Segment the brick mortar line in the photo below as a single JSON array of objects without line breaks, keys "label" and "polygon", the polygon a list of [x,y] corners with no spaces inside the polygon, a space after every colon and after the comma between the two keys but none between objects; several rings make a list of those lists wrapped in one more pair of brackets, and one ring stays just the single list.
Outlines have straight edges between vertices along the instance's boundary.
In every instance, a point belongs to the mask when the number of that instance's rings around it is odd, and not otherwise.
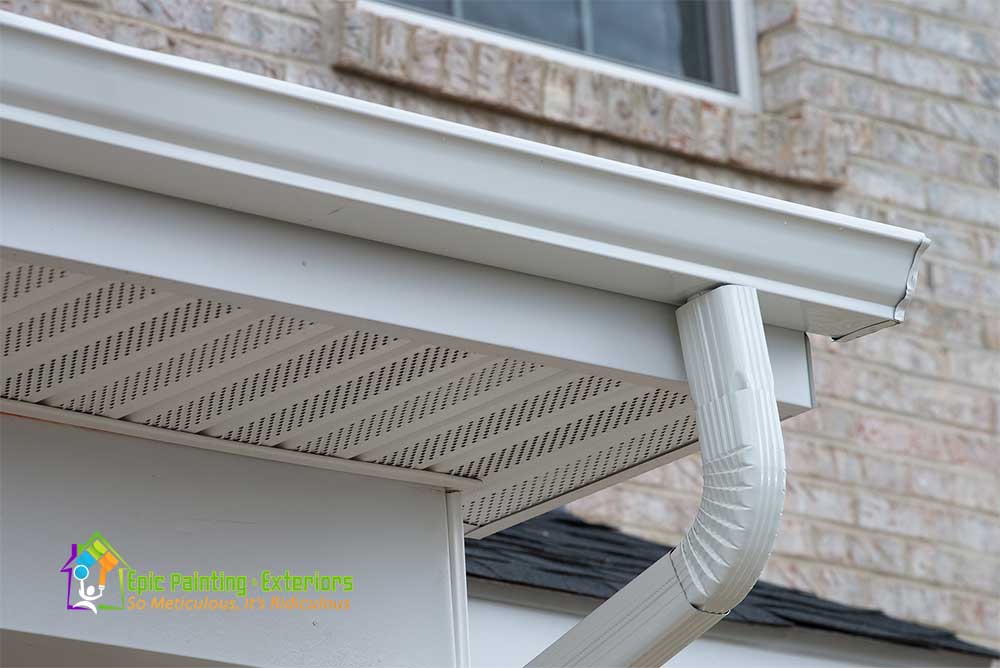
[{"label": "brick mortar line", "polygon": [[[981,196],[988,196],[997,197],[998,193],[997,189],[971,184],[951,178],[944,174],[923,172],[904,164],[899,165],[876,158],[857,154],[852,154],[852,160],[873,167],[879,166],[883,167],[890,166],[895,170],[923,179],[933,179],[937,181],[943,181],[949,184],[972,190],[981,191]],[[970,220],[968,222],[973,224],[984,225],[984,223]],[[852,183],[848,178],[844,188],[848,188]],[[946,217],[949,214],[938,214]],[[965,219],[956,218],[965,222]],[[897,204],[895,206],[906,206]]]},{"label": "brick mortar line", "polygon": [[[833,64],[820,62],[809,58],[804,57],[767,73],[761,73],[762,78],[767,77],[783,68],[805,63],[829,72],[848,75],[864,79],[872,83],[884,86],[911,96],[916,95],[926,98],[934,98],[937,102],[958,103],[978,110],[994,114],[998,113],[997,109],[967,100],[963,98],[954,98],[930,90],[913,88],[888,80],[879,79],[873,75],[847,69]],[[935,132],[924,125],[913,125],[886,116],[861,114],[871,118],[885,119],[900,123],[906,127],[924,130],[936,136],[961,142],[958,138],[948,135]],[[824,106],[821,100],[809,100],[810,103],[818,105],[821,109],[832,112],[847,112],[852,110],[837,106]],[[921,122],[926,121],[923,117],[923,104],[926,100],[921,100]],[[984,149],[988,148],[971,142],[970,146],[976,146]],[[793,104],[806,103],[802,100]]]},{"label": "brick mortar line", "polygon": [[[995,311],[986,310],[984,305],[971,302],[943,299],[929,287],[918,294],[919,303],[935,306],[939,306],[977,318],[981,318],[986,322],[996,317]],[[1000,348],[988,347],[983,344],[974,344],[969,349],[991,351],[1000,350]],[[927,337],[931,340],[946,342],[946,339],[934,339]],[[906,326],[906,319],[901,325]]]},{"label": "brick mortar line", "polygon": [[[972,506],[955,499],[945,499],[913,491],[897,491],[885,486],[876,485],[863,481],[852,481],[837,477],[828,477],[821,474],[797,470],[789,470],[790,474],[799,479],[821,482],[825,485],[851,490],[861,489],[867,491],[872,491],[880,495],[888,496],[940,505],[946,508],[957,511],[967,511],[978,515],[982,515],[995,520],[1000,524],[1000,511],[992,510],[988,507],[978,506]],[[987,484],[1000,482],[994,478],[979,481]],[[969,475],[964,471],[962,475]]]},{"label": "brick mortar line", "polygon": [[[257,59],[283,65],[293,64],[324,69],[329,66],[324,60],[307,60],[284,54],[278,54],[238,44],[225,39],[215,30],[210,33],[201,33],[189,31],[182,28],[168,26],[148,19],[118,13],[113,10],[76,4],[73,0],[53,0],[53,7],[57,9],[67,7],[86,15],[110,20],[118,24],[130,24],[152,29],[172,39],[214,48]],[[127,44],[106,37],[111,42],[143,50],[214,64],[210,61],[194,59],[168,51],[160,51]],[[45,22],[62,25],[58,20],[58,14]],[[237,69],[224,65],[218,65],[230,69]],[[266,77],[287,81],[283,78]]]},{"label": "brick mortar line", "polygon": [[[978,478],[980,482],[987,483],[996,482],[1000,485],[1000,477],[997,473],[984,471],[979,468],[966,468],[962,465],[923,459],[913,459],[897,453],[874,452],[849,442],[841,442],[831,438],[786,428],[786,433],[807,438],[825,447],[832,448],[893,464],[906,465],[921,465],[928,469],[958,476]],[[791,471],[796,477],[811,478],[846,486],[870,486],[862,481],[855,482],[838,477],[825,477],[821,474],[816,474],[800,471]],[[663,491],[662,483],[640,481],[638,476],[623,483],[638,488],[655,491]],[[1000,517],[1000,508],[993,512],[976,506],[969,506],[957,501],[951,501],[951,505],[957,508],[975,510]],[[915,492],[904,496],[920,499],[926,499],[937,502],[946,502],[939,497],[929,496]],[[673,496],[697,498],[697,493],[671,489],[669,493]]]},{"label": "brick mortar line", "polygon": [[[989,277],[995,275],[1000,277],[1000,269],[987,267],[980,268],[968,266],[973,263],[968,263],[945,256],[936,256],[929,259],[930,263],[943,265],[966,270],[970,273]],[[1000,307],[993,313],[1000,316]],[[994,228],[987,228],[988,231]]]},{"label": "brick mortar line", "polygon": [[[984,305],[971,302],[945,299],[941,297],[932,289],[928,288],[919,295],[919,302],[926,304],[944,307],[976,317],[982,317],[986,322],[996,317],[995,311],[986,310]],[[1000,348],[984,347],[980,344],[971,348],[975,350],[985,350],[989,351],[1000,350]],[[931,339],[944,341],[946,339]],[[905,326],[906,322],[905,319],[902,324]]]},{"label": "brick mortar line", "polygon": [[[883,488],[876,488],[864,482],[855,483],[827,479],[815,474],[809,473],[792,471],[795,479],[818,483],[823,487],[849,492],[863,491],[895,501],[910,503],[921,507],[929,506],[925,509],[937,511],[943,510],[959,513],[972,514],[1000,526],[1000,513],[959,504],[955,502],[945,501],[934,497],[916,496]],[[898,535],[891,531],[885,531],[891,535]],[[961,544],[953,543],[960,548]],[[905,536],[913,537],[906,534],[899,534]],[[857,526],[855,523],[848,526]],[[868,527],[862,528],[867,531]]]},{"label": "brick mortar line", "polygon": [[[971,513],[1000,525],[1000,513],[992,513],[988,510],[932,497],[897,492],[881,487],[875,487],[863,482],[853,482],[828,478],[816,474],[789,470],[789,476],[794,479],[819,484],[824,489],[845,492],[855,497],[858,491],[869,492],[888,497],[896,501],[914,501],[919,505],[927,504],[940,506],[931,510],[944,510],[959,513]],[[663,499],[687,502],[697,502],[700,497],[663,486],[629,480],[622,483],[626,488],[650,493]],[[915,539],[911,534],[899,534],[886,530],[860,527],[854,522],[840,522],[818,515],[810,515],[788,510],[789,515],[810,518],[823,521],[834,526],[852,528],[855,533],[873,533],[889,537]],[[975,551],[974,549],[957,543],[948,543],[954,551]]]},{"label": "brick mortar line", "polygon": [[[963,67],[983,68],[991,72],[1000,73],[1000,65],[993,65],[972,60],[967,60],[944,52],[940,52],[921,45],[916,41],[919,37],[919,30],[914,30],[915,41],[911,43],[905,43],[864,33],[858,33],[844,26],[842,22],[833,25],[818,23],[805,19],[801,19],[792,24],[793,29],[785,32],[792,32],[799,26],[805,26],[838,33],[850,36],[875,48],[875,59],[876,71],[878,67],[879,46],[891,46],[903,51],[910,51],[923,56],[943,61],[951,65],[957,65]],[[948,95],[936,91],[932,92],[950,99]],[[926,90],[920,87],[915,86],[910,89]],[[773,70],[766,72],[762,70],[760,74],[768,74]],[[853,72],[861,72],[848,68],[843,68]],[[768,35],[775,31],[769,31],[763,35]],[[873,76],[879,76],[876,72]]]},{"label": "brick mortar line", "polygon": [[[977,428],[935,421],[921,416],[895,412],[891,410],[877,407],[866,403],[860,403],[855,400],[838,398],[830,395],[820,395],[826,405],[849,409],[855,412],[866,412],[886,416],[895,422],[908,422],[921,424],[926,426],[969,435],[979,438],[985,437],[990,438],[995,438],[998,431],[985,431]],[[822,408],[824,404],[821,404],[817,407]]]},{"label": "brick mortar line", "polygon": [[[996,525],[1000,525],[997,516],[962,506],[955,506],[920,497],[911,497],[887,491],[880,490],[876,494],[894,501],[908,503],[919,508],[936,512],[943,510],[959,514],[970,514],[986,520]],[[827,517],[810,515],[786,509],[785,513],[791,516],[820,519],[833,526],[850,529],[856,532],[868,532],[898,539],[918,540],[920,536],[871,527],[861,527],[856,521],[848,520],[841,521]],[[871,489],[862,485],[852,486],[841,483],[828,481],[809,474],[792,473],[794,479],[815,483],[831,491],[839,491],[850,493],[852,503],[859,501],[856,493],[860,488]],[[656,495],[666,499],[693,501],[692,496],[661,489]],[[977,553],[976,548],[939,538],[938,542],[957,550],[966,550]],[[628,480],[625,484],[631,487],[636,484]],[[927,536],[924,540],[931,540],[934,536]]]},{"label": "brick mortar line", "polygon": [[969,149],[985,155],[1000,156],[1000,149],[988,149],[976,144],[963,142],[955,138],[939,135],[926,128],[914,128],[895,119],[886,119],[882,117],[866,115],[852,110],[845,110],[836,114],[837,118],[847,117],[869,121],[872,125],[897,126],[906,131],[922,134],[951,147]]},{"label": "brick mortar line", "polygon": [[904,9],[917,17],[926,17],[946,21],[944,22],[954,23],[966,28],[972,28],[1000,33],[1000,27],[985,26],[981,23],[977,23],[972,19],[956,18],[954,14],[944,13],[937,14],[922,7],[915,7],[899,0],[881,0],[882,3],[887,4],[893,7]]},{"label": "brick mortar line", "polygon": [[[1000,527],[1000,519],[996,514],[992,514],[986,511],[956,505],[926,497],[915,497],[896,492],[880,489],[874,492],[871,486],[861,483],[846,483],[827,480],[808,473],[793,473],[794,479],[807,481],[818,485],[830,491],[838,491],[849,493],[854,501],[861,500],[856,496],[857,491],[867,492],[871,496],[880,496],[896,502],[906,503],[922,509],[936,512],[944,510],[959,514],[973,515],[980,519],[988,521]],[[868,531],[870,527],[860,527],[855,522],[850,524],[825,517],[827,521],[840,525],[853,527]],[[871,529],[878,531],[883,531],[889,535],[914,538],[911,534],[899,534],[890,530]],[[963,547],[962,543],[949,543],[947,544]],[[974,551],[976,548],[966,548]]]},{"label": "brick mortar line", "polygon": [[[989,236],[994,237],[1000,242],[1000,227],[991,226],[985,223],[945,217],[930,211],[924,211],[916,212],[910,208],[879,200],[869,195],[865,195],[853,192],[843,193],[838,191],[838,195],[845,201],[851,202],[856,201],[879,208],[883,208],[915,218],[919,218],[924,224],[942,224],[955,227],[965,232],[978,233],[985,233]],[[973,261],[974,266],[982,266],[987,269],[995,269],[1000,270],[1000,264],[988,265],[982,265]],[[1000,159],[1000,152],[996,155]],[[933,244],[930,250],[934,251]]]},{"label": "brick mortar line", "polygon": [[[982,471],[980,467],[926,459],[893,452],[873,451],[869,448],[857,445],[852,441],[843,441],[835,438],[793,428],[785,427],[783,433],[809,439],[825,447],[835,448],[840,450],[873,458],[887,460],[898,464],[912,465],[916,464],[935,470],[957,475],[978,477],[985,481],[1000,481],[997,473]],[[803,475],[797,471],[795,475]]]},{"label": "brick mortar line", "polygon": [[220,0],[218,6],[220,14],[222,8],[228,5],[236,7],[277,19],[317,27],[321,29],[323,26],[321,17],[309,17],[294,13],[286,12],[268,7],[254,4],[248,0]]},{"label": "brick mortar line", "polygon": [[[993,31],[1000,31],[1000,28],[995,28],[978,23],[971,19],[955,18],[954,14],[942,13],[936,13],[922,7],[916,7],[899,0],[881,0],[873,4],[881,4],[902,10],[917,17],[925,17],[944,20],[948,22],[960,24],[964,27],[968,27]],[[758,37],[762,36],[787,25],[793,25],[799,20],[795,15],[765,30],[758,31]],[[842,7],[838,7],[836,26],[842,25]]]},{"label": "brick mortar line", "polygon": [[[908,372],[904,375],[913,376],[919,379],[954,387],[955,389],[972,390],[974,394],[982,395],[987,398],[995,399],[999,396],[996,392],[992,392],[976,387],[971,387],[950,379],[930,378],[923,374],[912,372]],[[884,371],[899,371],[886,363],[870,360],[857,359],[856,361],[865,366],[872,367]],[[814,357],[818,356],[829,359],[842,358],[846,356],[841,353],[834,353],[823,350],[814,350],[812,353]],[[995,426],[986,433],[994,434],[998,433]]]},{"label": "brick mortar line", "polygon": [[[995,393],[992,386],[969,381],[965,382],[957,379],[952,370],[948,370],[945,375],[936,375],[904,367],[869,356],[848,352],[833,352],[825,350],[816,350],[815,353],[822,353],[828,356],[836,356],[860,362],[877,365],[888,370],[897,371],[905,375],[926,380],[947,382],[958,385],[964,388],[985,391],[992,396],[1000,398],[1000,393]],[[918,336],[909,336],[909,340],[926,342],[928,339]],[[947,350],[943,353],[953,352],[953,350]],[[1000,350],[996,353],[1000,356]]]},{"label": "brick mortar line", "polygon": [[[822,349],[815,349],[812,354],[823,354],[829,357],[835,356],[865,363],[876,365],[887,370],[896,371],[908,376],[936,382],[945,382],[969,389],[985,391],[990,395],[1000,398],[1000,392],[993,392],[993,386],[969,381],[964,381],[954,374],[953,370],[947,370],[941,375],[936,375],[904,367],[873,357],[851,352],[838,352]],[[906,339],[912,341],[931,342],[938,343],[938,342],[919,335],[906,335]],[[947,356],[951,352],[956,352],[955,350],[946,348],[943,354]],[[987,348],[982,352],[992,352]],[[1000,356],[1000,350],[995,353]],[[898,335],[903,338],[902,334]]]},{"label": "brick mortar line", "polygon": [[[879,163],[885,166],[904,171],[931,179],[944,181],[965,188],[973,188],[993,193],[995,188],[970,180],[957,179],[954,175],[943,170],[935,172],[920,170],[909,167],[910,163],[902,159],[898,161],[888,158],[854,151],[849,148],[848,153],[849,160],[859,160]],[[954,150],[971,149],[980,153],[981,157],[987,155],[994,155],[994,153],[975,146],[959,144],[953,141],[943,140],[938,136],[927,133],[928,137],[936,141],[944,141],[953,145],[947,150]],[[963,222],[983,227],[990,230],[994,230],[997,228],[990,227],[980,221],[970,221],[959,219]],[[927,132],[914,130],[907,127],[902,132]],[[891,125],[881,120],[876,120],[872,122],[884,125]],[[868,116],[856,115],[857,118],[870,120]],[[876,132],[876,127],[871,129]]]},{"label": "brick mortar line", "polygon": [[[981,68],[993,73],[1000,73],[1000,66],[969,59],[965,59],[946,52],[937,51],[922,45],[918,41],[920,36],[919,29],[914,30],[914,42],[908,43],[854,31],[844,25],[830,26],[823,24],[810,23],[810,25],[820,25],[862,40],[877,48],[886,45],[895,47],[900,50],[912,51],[920,55],[944,61],[952,65],[957,65],[961,67]],[[1000,39],[1000,31],[989,29],[999,41]]]},{"label": "brick mortar line", "polygon": [[[906,537],[902,538],[892,533],[877,529],[866,529],[853,527],[850,531],[844,532],[849,534],[866,535],[898,540],[904,543],[906,548],[911,549],[918,546],[931,544],[929,540],[912,537]],[[948,545],[942,545],[934,543],[934,547],[978,561],[987,561],[1000,566],[1000,555],[991,555],[967,548]],[[788,512],[789,516],[840,531],[843,527],[834,522],[824,519],[798,513]],[[924,579],[920,576],[911,575],[916,579]],[[1000,582],[997,582],[998,588],[1000,588]]]}]

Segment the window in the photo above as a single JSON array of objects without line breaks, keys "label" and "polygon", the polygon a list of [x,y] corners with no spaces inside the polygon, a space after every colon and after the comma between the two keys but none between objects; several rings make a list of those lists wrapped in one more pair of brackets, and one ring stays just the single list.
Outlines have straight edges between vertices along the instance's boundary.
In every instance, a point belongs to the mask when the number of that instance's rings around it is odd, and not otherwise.
[{"label": "window", "polygon": [[391,0],[396,4],[455,19],[513,35],[588,54],[599,58],[706,85],[732,93],[738,92],[734,50],[731,0]]}]

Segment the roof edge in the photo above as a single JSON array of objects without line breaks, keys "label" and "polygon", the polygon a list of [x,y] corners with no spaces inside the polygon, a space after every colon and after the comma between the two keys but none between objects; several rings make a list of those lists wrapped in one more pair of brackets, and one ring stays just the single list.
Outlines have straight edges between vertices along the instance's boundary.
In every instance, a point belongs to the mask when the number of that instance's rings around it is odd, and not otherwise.
[{"label": "roof edge", "polygon": [[[757,287],[766,323],[838,337],[900,320],[917,253],[927,237],[916,232],[569,151],[213,65],[125,46],[8,13],[0,13],[3,30],[3,155],[8,158],[156,192],[461,259],[674,304],[682,304],[690,295],[727,283]],[[194,170],[211,179],[211,186],[189,174]],[[94,160],[94,151],[113,159]]]}]

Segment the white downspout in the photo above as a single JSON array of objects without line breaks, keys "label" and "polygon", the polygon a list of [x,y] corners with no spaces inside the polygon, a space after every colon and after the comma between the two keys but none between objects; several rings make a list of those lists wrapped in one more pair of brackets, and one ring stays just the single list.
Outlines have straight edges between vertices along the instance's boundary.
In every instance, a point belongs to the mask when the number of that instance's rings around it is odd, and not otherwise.
[{"label": "white downspout", "polygon": [[696,404],[703,468],[703,497],[694,523],[675,550],[655,563],[530,662],[527,668],[600,667],[659,667],[719,621],[744,598],[758,578],[768,558],[781,519],[785,482],[784,451],[773,380],[755,289],[741,286],[724,286],[695,297],[676,311],[691,396]]}]

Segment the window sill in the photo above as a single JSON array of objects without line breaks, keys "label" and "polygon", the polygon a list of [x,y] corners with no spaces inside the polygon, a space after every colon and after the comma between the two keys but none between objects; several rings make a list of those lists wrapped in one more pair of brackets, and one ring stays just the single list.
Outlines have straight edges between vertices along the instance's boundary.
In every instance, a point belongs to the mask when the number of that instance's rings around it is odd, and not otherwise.
[{"label": "window sill", "polygon": [[[827,114],[813,110],[795,117],[747,111],[721,103],[707,87],[686,84],[691,92],[678,92],[676,81],[638,81],[631,77],[572,66],[537,49],[508,49],[494,42],[472,39],[479,29],[466,30],[456,23],[401,10],[373,11],[367,3],[360,6],[339,4],[333,23],[334,36],[331,60],[334,67],[418,89],[440,96],[488,107],[692,158],[825,188],[836,188],[844,184],[846,167],[846,141],[842,128]],[[524,41],[512,39],[510,46],[518,46]]]},{"label": "window sill", "polygon": [[[693,97],[742,111],[757,111],[756,101],[749,93],[739,94],[716,88],[706,83],[681,78],[602,58],[593,54],[585,53],[494,30],[487,27],[463,22],[448,16],[440,16],[393,4],[386,0],[357,0],[357,10],[388,19],[396,20],[438,32],[449,38],[465,38],[476,44],[485,44],[526,56],[535,56],[546,62],[576,70],[585,70],[605,77],[653,87],[673,95]],[[756,88],[759,83],[745,83],[744,88]]]}]

